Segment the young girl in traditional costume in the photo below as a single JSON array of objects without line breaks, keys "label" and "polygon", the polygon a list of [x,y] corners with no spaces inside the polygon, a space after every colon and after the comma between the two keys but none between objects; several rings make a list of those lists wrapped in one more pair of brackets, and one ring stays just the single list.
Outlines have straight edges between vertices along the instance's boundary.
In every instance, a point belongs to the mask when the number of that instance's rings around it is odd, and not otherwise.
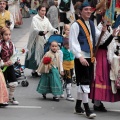
[{"label": "young girl in traditional costume", "polygon": [[10,39],[11,39],[11,33],[9,29],[5,27],[3,28],[2,28],[1,32],[2,40],[0,42],[0,55],[1,59],[0,64],[3,71],[4,76],[6,81],[7,84],[8,82],[9,88],[9,103],[18,105],[19,103],[19,102],[15,100],[14,96],[14,92],[16,87],[18,84],[17,80],[16,79],[15,73],[13,65],[16,59],[15,58],[16,53],[15,51],[15,47],[13,43],[12,43]]},{"label": "young girl in traditional costume", "polygon": [[60,71],[60,74],[63,74],[63,69],[62,64],[59,57],[58,47],[58,43],[54,41],[53,41],[50,46],[50,50],[43,56],[43,59],[42,59],[40,64],[37,70],[38,73],[42,73],[37,89],[38,93],[41,93],[46,100],[46,94],[48,93],[52,93],[53,95],[53,100],[55,101],[59,101],[59,97],[58,99],[57,95],[61,95],[63,93],[62,86],[59,73]]}]

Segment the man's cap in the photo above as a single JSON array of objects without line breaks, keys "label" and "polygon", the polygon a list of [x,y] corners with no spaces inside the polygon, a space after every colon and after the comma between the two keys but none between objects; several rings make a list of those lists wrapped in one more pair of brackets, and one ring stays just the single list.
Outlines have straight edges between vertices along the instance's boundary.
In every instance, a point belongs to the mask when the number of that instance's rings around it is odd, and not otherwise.
[{"label": "man's cap", "polygon": [[85,7],[86,7],[90,6],[89,2],[86,1],[82,3],[79,8],[81,10]]}]

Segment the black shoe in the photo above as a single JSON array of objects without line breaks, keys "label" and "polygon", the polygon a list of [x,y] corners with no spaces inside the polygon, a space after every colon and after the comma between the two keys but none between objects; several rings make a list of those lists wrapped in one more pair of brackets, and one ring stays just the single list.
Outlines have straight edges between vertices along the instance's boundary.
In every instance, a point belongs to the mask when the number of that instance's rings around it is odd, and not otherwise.
[{"label": "black shoe", "polygon": [[6,103],[0,103],[0,107],[2,108],[8,106],[10,104]]},{"label": "black shoe", "polygon": [[42,94],[44,99],[46,99],[46,94]]},{"label": "black shoe", "polygon": [[81,108],[83,107],[78,107],[80,108],[75,108],[74,113],[77,114],[81,115],[85,114],[85,111]]},{"label": "black shoe", "polygon": [[53,97],[53,101],[55,101],[59,102],[59,98],[57,97]]},{"label": "black shoe", "polygon": [[87,111],[86,112],[86,116],[90,119],[92,119],[96,117],[96,114],[94,113],[90,110],[89,110]]},{"label": "black shoe", "polygon": [[107,112],[106,108],[104,106],[102,102],[101,105],[99,107],[94,105],[93,107],[95,111]]},{"label": "black shoe", "polygon": [[33,77],[40,77],[37,72],[33,72],[31,73]]}]

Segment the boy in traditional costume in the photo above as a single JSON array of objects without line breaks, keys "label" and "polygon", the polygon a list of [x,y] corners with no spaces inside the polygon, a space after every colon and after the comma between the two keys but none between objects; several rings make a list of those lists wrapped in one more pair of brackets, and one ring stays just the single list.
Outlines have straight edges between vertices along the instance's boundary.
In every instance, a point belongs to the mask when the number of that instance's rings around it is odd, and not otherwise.
[{"label": "boy in traditional costume", "polygon": [[66,87],[66,92],[67,96],[66,100],[70,101],[74,101],[75,100],[71,95],[72,81],[73,72],[74,66],[74,57],[72,53],[69,48],[69,39],[65,38],[64,37],[63,46],[61,50],[63,54],[63,65],[64,73],[63,80],[65,81]]}]

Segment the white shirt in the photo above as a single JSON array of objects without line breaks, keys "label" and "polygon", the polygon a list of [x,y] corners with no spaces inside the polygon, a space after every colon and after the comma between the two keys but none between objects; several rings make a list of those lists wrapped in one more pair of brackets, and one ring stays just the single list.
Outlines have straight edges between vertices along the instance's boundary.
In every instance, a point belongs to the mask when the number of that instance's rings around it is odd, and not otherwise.
[{"label": "white shirt", "polygon": [[[70,30],[69,39],[69,43],[71,51],[72,51],[76,58],[80,58],[82,56],[85,58],[90,58],[90,53],[89,53],[82,51],[79,43],[78,38],[79,32],[80,32],[78,23],[76,22],[74,22],[71,26]],[[96,26],[95,25],[95,30],[96,34],[95,32],[96,43],[98,40],[101,32],[98,30]],[[90,29],[89,28],[91,27],[89,26],[88,28],[90,32],[91,33]],[[87,25],[88,27],[88,24]],[[91,39],[92,41],[92,38]]]}]

